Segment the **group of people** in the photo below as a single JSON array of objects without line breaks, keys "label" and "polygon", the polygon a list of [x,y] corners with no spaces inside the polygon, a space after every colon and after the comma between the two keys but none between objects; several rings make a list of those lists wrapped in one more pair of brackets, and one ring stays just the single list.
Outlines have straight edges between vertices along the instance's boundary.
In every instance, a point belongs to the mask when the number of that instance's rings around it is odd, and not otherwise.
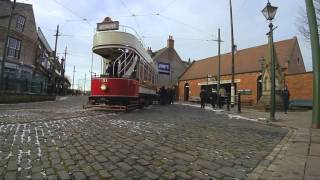
[{"label": "group of people", "polygon": [[[216,92],[212,92],[210,93],[208,92],[204,89],[202,89],[200,93],[201,107],[201,108],[205,108],[206,104],[208,103],[212,105],[212,108],[215,108],[217,106],[220,108],[224,105],[225,101],[227,98],[226,96],[220,94],[219,96]],[[219,102],[218,100],[219,97]]]},{"label": "group of people", "polygon": [[165,88],[163,85],[158,91],[159,103],[160,105],[173,104],[175,97],[175,90],[172,88]]},{"label": "group of people", "polygon": [[[211,104],[214,109],[216,105],[220,108],[222,107],[225,102],[226,98],[220,94],[220,96],[215,92],[209,93],[204,89],[202,89],[200,93],[201,107],[201,108],[205,108],[207,102]],[[287,86],[285,86],[283,90],[281,92],[281,97],[282,97],[284,113],[287,114],[288,108],[289,110],[290,98],[290,93]],[[221,100],[219,101],[218,102],[218,97]]]}]

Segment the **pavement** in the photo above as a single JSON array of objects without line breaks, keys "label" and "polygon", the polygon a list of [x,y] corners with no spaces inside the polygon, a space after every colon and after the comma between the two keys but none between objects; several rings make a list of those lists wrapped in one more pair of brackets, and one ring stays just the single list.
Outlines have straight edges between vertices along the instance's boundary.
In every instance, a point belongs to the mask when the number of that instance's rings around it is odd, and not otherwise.
[{"label": "pavement", "polygon": [[318,132],[310,130],[307,118],[311,117],[310,112],[291,112],[287,115],[277,113],[278,122],[266,123],[267,113],[246,109],[241,114],[231,111],[212,110],[212,108],[200,109],[199,105],[180,103],[164,106],[156,105],[126,113],[116,113],[103,111],[83,110],[82,105],[87,101],[87,97],[60,97],[55,101],[0,105],[0,179],[314,179],[318,178],[319,156],[319,143],[320,137]]},{"label": "pavement", "polygon": [[[312,118],[312,110],[289,111],[286,115],[284,112],[276,112],[275,121],[268,121],[271,113],[248,108],[242,108],[241,113],[238,113],[237,108],[232,109],[229,111],[224,110],[225,113],[240,117],[258,121],[258,122],[272,126],[279,126],[288,129],[288,133],[269,155],[264,158],[247,178],[253,180],[257,179],[268,180],[278,179],[289,180],[320,180],[320,173],[319,169],[320,165],[320,129],[315,129],[311,128]],[[209,111],[212,108],[206,107]]]},{"label": "pavement", "polygon": [[[319,169],[320,165],[320,129],[315,129],[311,128],[312,118],[312,110],[307,111],[289,111],[287,115],[281,112],[276,112],[276,121],[270,122],[273,125],[284,127],[288,129],[289,131],[288,135],[277,145],[272,153],[268,156],[266,160],[259,165],[248,179],[261,179],[265,180],[270,179],[276,179],[293,180],[297,179],[312,180],[320,180],[320,173]],[[261,112],[251,109],[243,109],[241,115],[252,118],[265,117],[264,122],[269,118],[269,112]]]}]

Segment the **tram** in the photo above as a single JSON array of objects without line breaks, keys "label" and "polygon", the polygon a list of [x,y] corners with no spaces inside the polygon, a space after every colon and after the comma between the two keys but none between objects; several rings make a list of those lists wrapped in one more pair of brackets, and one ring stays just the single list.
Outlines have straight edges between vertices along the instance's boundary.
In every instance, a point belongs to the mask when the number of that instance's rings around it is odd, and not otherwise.
[{"label": "tram", "polygon": [[94,36],[92,52],[102,57],[102,73],[97,76],[92,76],[91,85],[91,95],[85,108],[98,107],[110,110],[114,110],[125,111],[134,109],[152,104],[157,97],[156,90],[158,79],[158,72],[155,64],[140,40],[134,35],[126,30],[120,31],[120,26],[118,21],[113,21],[108,16],[103,22],[97,24],[97,30]]}]

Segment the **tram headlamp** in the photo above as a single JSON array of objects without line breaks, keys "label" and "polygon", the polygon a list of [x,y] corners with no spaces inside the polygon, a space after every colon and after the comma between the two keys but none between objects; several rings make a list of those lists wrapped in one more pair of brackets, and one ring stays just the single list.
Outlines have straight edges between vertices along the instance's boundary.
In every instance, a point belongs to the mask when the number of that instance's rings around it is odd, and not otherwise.
[{"label": "tram headlamp", "polygon": [[106,91],[108,89],[106,85],[104,84],[103,83],[100,87],[100,88],[102,91]]}]

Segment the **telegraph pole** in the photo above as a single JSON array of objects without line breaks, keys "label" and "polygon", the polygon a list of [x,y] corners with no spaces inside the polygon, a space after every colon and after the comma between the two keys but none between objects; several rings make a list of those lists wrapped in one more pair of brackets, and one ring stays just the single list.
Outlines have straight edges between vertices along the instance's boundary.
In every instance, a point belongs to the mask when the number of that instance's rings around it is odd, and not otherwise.
[{"label": "telegraph pole", "polygon": [[220,73],[221,65],[221,42],[224,42],[221,40],[220,29],[219,27],[218,30],[218,39],[213,41],[217,41],[218,43],[218,60],[217,75],[217,104],[220,109],[220,97],[219,93],[220,89],[220,81],[221,71]]},{"label": "telegraph pole", "polygon": [[67,45],[65,48],[64,56],[63,69],[63,76],[64,78],[65,69],[65,65],[67,54]]},{"label": "telegraph pole", "polygon": [[91,64],[90,76],[92,80],[92,75],[93,71],[92,73],[93,69],[93,57],[94,55],[92,51]]},{"label": "telegraph pole", "polygon": [[3,90],[4,90],[4,76],[5,64],[7,53],[8,40],[11,26],[13,13],[16,6],[16,0],[14,0],[13,4],[12,4],[9,17],[9,21],[5,36],[5,42],[4,46],[3,55],[1,63],[1,67],[0,82],[0,91]]},{"label": "telegraph pole", "polygon": [[235,79],[234,75],[235,76],[234,57],[234,52],[235,48],[234,41],[233,22],[232,5],[232,4],[231,0],[229,0],[230,8],[230,15],[231,31],[231,51],[232,49],[231,58],[232,64],[231,71],[232,75],[231,84],[231,107],[234,107],[235,101]]},{"label": "telegraph pole", "polygon": [[56,63],[57,59],[56,61],[57,53],[57,45],[59,34],[59,25],[57,25],[56,35],[55,33],[54,37],[55,35],[55,40],[54,55],[53,70],[53,93],[56,93],[56,77],[55,73],[56,67]]},{"label": "telegraph pole", "polygon": [[221,49],[220,51],[221,48],[220,48],[222,40],[221,42],[220,29],[219,27],[218,32],[218,76],[217,91],[217,95],[218,99],[217,97],[218,106],[220,109],[220,94],[219,96],[220,88],[220,77],[221,71],[220,73],[221,63],[221,51],[220,53]]},{"label": "telegraph pole", "polygon": [[72,84],[72,88],[74,91],[74,79],[75,71],[75,67],[74,65],[73,72]]},{"label": "telegraph pole", "polygon": [[313,3],[313,0],[305,0],[308,19],[308,21],[310,32],[312,52],[313,66],[313,101],[312,122],[312,127],[315,128],[319,129],[320,127],[320,109],[319,111],[320,105],[320,54],[320,49],[319,40],[318,27],[317,20]]},{"label": "telegraph pole", "polygon": [[86,74],[85,72],[84,85],[84,93],[85,95],[86,87]]}]

